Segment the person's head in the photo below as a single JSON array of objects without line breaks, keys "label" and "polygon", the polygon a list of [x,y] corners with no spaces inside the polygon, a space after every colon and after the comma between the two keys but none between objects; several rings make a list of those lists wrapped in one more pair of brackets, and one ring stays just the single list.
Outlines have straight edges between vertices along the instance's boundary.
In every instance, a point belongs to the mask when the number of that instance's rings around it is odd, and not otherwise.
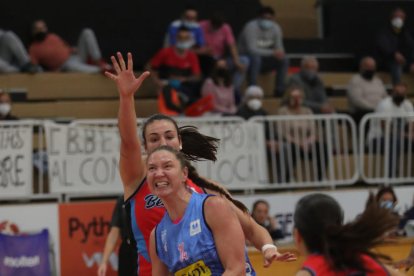
[{"label": "person's head", "polygon": [[188,5],[185,9],[182,14],[182,18],[183,24],[187,27],[191,27],[192,25],[197,23],[198,19],[198,13],[194,6]]},{"label": "person's head", "polygon": [[176,36],[176,42],[175,47],[180,50],[183,51],[184,51],[191,48],[192,47],[194,43],[192,35],[190,29],[183,25],[178,28]]},{"label": "person's head", "polygon": [[210,20],[211,27],[216,30],[221,28],[223,25],[225,21],[223,13],[219,11],[214,11],[211,15],[209,20]]},{"label": "person's head", "polygon": [[298,86],[290,86],[286,91],[284,97],[283,103],[287,105],[288,107],[293,109],[298,108],[303,104],[304,93],[302,89]]},{"label": "person's head", "polygon": [[371,57],[368,56],[361,59],[359,69],[360,69],[360,73],[363,78],[367,80],[372,80],[375,74],[376,70],[376,64],[375,60]]},{"label": "person's head", "polygon": [[31,32],[33,40],[38,41],[43,41],[45,38],[48,32],[48,28],[46,23],[44,20],[38,19],[40,20],[35,20],[32,24],[32,28]]},{"label": "person's head", "polygon": [[251,85],[246,89],[244,97],[244,101],[247,106],[250,110],[256,111],[262,108],[262,103],[264,95],[263,90],[260,86],[255,85]]},{"label": "person's head", "polygon": [[389,211],[379,207],[373,199],[370,199],[367,207],[364,212],[353,221],[343,224],[344,216],[343,210],[335,199],[328,195],[317,193],[308,195],[300,199],[296,206],[294,216],[294,238],[300,252],[305,255],[309,255],[314,253],[322,255],[330,265],[333,270],[338,271],[352,268],[357,270],[366,271],[363,263],[361,259],[361,254],[368,254],[375,258],[379,257],[387,257],[370,251],[370,249],[382,243],[385,234],[394,229],[398,224],[398,218]]},{"label": "person's head", "polygon": [[400,106],[402,102],[406,99],[407,93],[407,85],[404,83],[398,83],[394,85],[392,92],[392,98],[394,103],[398,106]]},{"label": "person's head", "polygon": [[393,28],[397,30],[400,30],[404,26],[406,15],[404,10],[400,8],[397,8],[393,10],[390,17],[391,17],[391,21],[390,22]]},{"label": "person's head", "polygon": [[267,201],[263,200],[258,200],[254,202],[252,209],[251,215],[255,221],[262,225],[265,223],[269,216],[269,205]]},{"label": "person's head", "polygon": [[392,210],[396,205],[398,201],[395,193],[392,187],[387,186],[379,189],[375,197],[376,200],[380,207]]},{"label": "person's head", "polygon": [[215,65],[212,72],[212,78],[214,82],[218,85],[223,85],[227,87],[231,86],[232,84],[232,75],[230,70],[229,69],[225,60],[218,60]]},{"label": "person's head", "polygon": [[163,145],[150,152],[147,158],[147,179],[151,192],[155,195],[161,198],[165,198],[167,196],[176,194],[178,192],[185,190],[185,187],[188,174],[188,169],[186,166],[186,160],[182,153],[171,147],[166,145]]},{"label": "person's head", "polygon": [[318,72],[319,68],[319,64],[317,59],[313,56],[305,56],[301,61],[301,73],[304,78],[308,81],[311,81],[316,79]]},{"label": "person's head", "polygon": [[0,118],[4,117],[11,113],[11,99],[9,94],[0,89]]},{"label": "person's head", "polygon": [[178,126],[175,120],[168,116],[161,114],[155,114],[147,119],[143,125],[142,134],[143,141],[144,147],[147,152],[151,152],[158,147],[167,145],[177,150],[180,150],[182,146],[181,139]]},{"label": "person's head", "polygon": [[263,6],[259,9],[258,16],[259,22],[258,20],[259,26],[263,29],[269,29],[274,25],[275,13],[272,7],[268,6]]}]

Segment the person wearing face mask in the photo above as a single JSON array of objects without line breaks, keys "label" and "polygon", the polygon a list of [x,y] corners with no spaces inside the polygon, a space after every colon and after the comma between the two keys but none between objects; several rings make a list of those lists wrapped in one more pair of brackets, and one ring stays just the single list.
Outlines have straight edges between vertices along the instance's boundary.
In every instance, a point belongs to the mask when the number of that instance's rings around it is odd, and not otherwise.
[{"label": "person wearing face mask", "polygon": [[[325,143],[319,142],[317,138],[315,122],[311,120],[299,120],[283,121],[281,127],[282,131],[281,135],[285,146],[279,153],[284,155],[284,157],[279,157],[282,162],[286,162],[289,152],[292,160],[292,167],[296,165],[298,154],[301,159],[316,161],[317,173],[317,179],[320,180],[323,178],[323,172],[327,170],[327,152]],[[284,98],[283,105],[279,109],[277,114],[281,116],[312,116],[313,114],[311,109],[303,105],[304,101],[304,93],[300,87],[292,86],[287,89]],[[285,181],[289,183],[291,170],[286,165],[286,169],[285,173],[286,177]],[[322,160],[322,155],[324,155],[323,159],[325,163]],[[286,149],[290,146],[290,150]]]},{"label": "person wearing face mask", "polygon": [[[414,127],[414,122],[411,118],[405,119],[404,116],[413,114],[414,110],[413,104],[407,99],[407,85],[404,83],[399,83],[394,85],[391,95],[384,98],[378,105],[375,110],[375,113],[380,114],[389,114],[402,116],[402,118],[394,118],[391,122],[390,127],[386,127],[386,120],[374,120],[370,123],[367,140],[368,145],[373,146],[373,151],[383,154],[385,151],[385,144],[387,140],[389,144],[389,176],[394,178],[397,174],[399,163],[397,161],[401,152],[406,152],[410,147],[409,143],[412,143],[411,148],[414,153],[414,146],[413,141],[414,133],[406,133],[406,129],[413,131]],[[388,139],[384,136],[389,136],[389,139]]]},{"label": "person wearing face mask", "polygon": [[233,115],[237,110],[235,102],[235,92],[234,87],[232,83],[232,78],[231,73],[224,61],[218,61],[213,71],[212,77],[205,80],[201,90],[201,94],[205,97],[209,95],[213,95],[213,103],[214,101],[212,112],[224,115]]},{"label": "person wearing face mask", "polygon": [[376,61],[371,57],[366,56],[360,62],[360,69],[359,73],[353,76],[348,84],[347,93],[349,104],[350,112],[356,123],[358,124],[362,117],[366,114],[373,112],[380,101],[387,96],[387,93],[382,80],[375,75],[376,69]]},{"label": "person wearing face mask", "polygon": [[239,55],[237,47],[231,26],[225,22],[224,17],[220,11],[214,11],[208,20],[204,20],[200,22],[201,29],[202,28],[207,47],[211,48],[211,56],[216,60],[224,60],[227,66],[233,75],[233,83],[236,95],[236,102],[239,103],[240,99],[241,87],[244,81],[246,71],[249,65],[249,58],[245,55]]},{"label": "person wearing face mask", "polygon": [[147,66],[147,68],[151,73],[152,77],[161,92],[166,86],[167,86],[176,90],[183,94],[187,98],[186,102],[189,104],[193,103],[200,98],[200,89],[201,71],[198,56],[191,50],[192,42],[192,37],[191,32],[186,26],[181,26],[178,30],[176,36],[176,45],[160,49],[151,60]]},{"label": "person wearing face mask", "polygon": [[49,32],[48,27],[44,20],[35,20],[32,25],[32,41],[29,47],[29,52],[32,63],[42,66],[42,68],[48,71],[78,72],[89,73],[97,73],[105,71],[110,71],[113,69],[110,65],[103,61],[100,49],[94,32],[90,29],[84,29],[79,36],[78,43],[76,48],[71,47],[60,37],[57,34]]},{"label": "person wearing face mask", "polygon": [[245,92],[244,99],[242,103],[239,107],[235,115],[238,116],[242,117],[246,120],[247,120],[254,116],[266,116],[267,112],[263,109],[262,104],[264,94],[262,88],[258,86],[254,85],[252,85],[247,88]]},{"label": "person wearing face mask", "polygon": [[384,66],[390,71],[393,84],[400,83],[403,71],[408,71],[414,74],[414,39],[410,30],[408,30],[405,23],[406,15],[404,10],[400,8],[397,8],[392,11],[388,26],[379,32],[376,43],[379,57]]},{"label": "person wearing face mask", "polygon": [[11,114],[11,99],[9,94],[0,89],[0,121],[13,120],[17,120],[19,119],[15,116]]},{"label": "person wearing face mask", "polygon": [[288,64],[288,60],[285,54],[283,43],[283,37],[281,27],[274,21],[275,13],[271,7],[267,6],[264,6],[260,9],[258,17],[246,23],[242,30],[238,40],[238,46],[240,54],[249,56],[250,64],[248,72],[248,81],[249,85],[256,85],[259,73],[269,72],[274,70],[277,72],[276,77],[274,96],[282,96],[285,89],[285,79],[287,74]]},{"label": "person wearing face mask", "polygon": [[309,108],[316,114],[327,114],[335,112],[334,108],[329,104],[324,84],[318,74],[319,66],[317,59],[313,56],[305,56],[301,61],[301,69],[299,73],[293,74],[290,78],[288,82],[288,86],[295,86],[299,87],[303,90],[304,94],[303,105]]}]

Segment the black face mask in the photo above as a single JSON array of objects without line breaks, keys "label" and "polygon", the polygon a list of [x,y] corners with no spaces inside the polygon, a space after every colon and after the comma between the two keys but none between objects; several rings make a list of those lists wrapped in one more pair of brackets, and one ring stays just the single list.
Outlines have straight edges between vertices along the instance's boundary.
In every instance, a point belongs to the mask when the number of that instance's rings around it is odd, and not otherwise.
[{"label": "black face mask", "polygon": [[401,95],[393,95],[392,98],[394,103],[399,106],[405,99],[405,96]]},{"label": "black face mask", "polygon": [[374,70],[365,70],[361,72],[361,76],[365,79],[368,80],[372,80],[374,76],[375,72]]},{"label": "black face mask", "polygon": [[46,32],[39,32],[33,35],[33,39],[34,41],[38,41],[40,42],[44,40],[45,40],[46,37],[48,33]]}]

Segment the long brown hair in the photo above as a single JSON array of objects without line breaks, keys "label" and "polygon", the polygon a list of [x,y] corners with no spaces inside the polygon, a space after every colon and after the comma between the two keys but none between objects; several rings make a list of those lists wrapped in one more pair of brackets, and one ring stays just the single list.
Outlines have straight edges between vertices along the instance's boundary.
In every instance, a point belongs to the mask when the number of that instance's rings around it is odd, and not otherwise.
[{"label": "long brown hair", "polygon": [[[302,198],[298,203],[295,210],[294,219],[295,227],[303,238],[306,246],[309,252],[323,255],[334,271],[342,271],[348,269],[356,269],[362,271],[367,271],[361,259],[361,255],[365,254],[377,259],[389,259],[387,256],[370,251],[372,248],[383,243],[385,235],[392,230],[398,225],[398,218],[386,209],[379,207],[373,199],[363,213],[355,220],[349,223],[343,224],[343,212],[337,201],[328,195],[322,194],[312,194]],[[371,193],[370,197],[374,197]]]}]

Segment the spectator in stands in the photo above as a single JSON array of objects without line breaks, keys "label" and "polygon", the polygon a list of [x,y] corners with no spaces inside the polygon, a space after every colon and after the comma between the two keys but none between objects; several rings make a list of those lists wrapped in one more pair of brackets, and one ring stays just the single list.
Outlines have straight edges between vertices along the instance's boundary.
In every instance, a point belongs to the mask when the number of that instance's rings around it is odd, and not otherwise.
[{"label": "spectator in stands", "polygon": [[2,90],[1,88],[0,91],[0,121],[13,120],[18,120],[18,118],[11,113],[11,105],[12,103],[10,95]]},{"label": "spectator in stands", "polygon": [[0,73],[12,73],[23,72],[36,73],[41,71],[41,68],[31,63],[30,58],[22,42],[18,36],[14,32],[10,31],[5,31],[0,29]]},{"label": "spectator in stands", "polygon": [[231,26],[224,21],[224,16],[219,12],[217,11],[212,13],[211,17],[207,20],[200,21],[200,25],[204,35],[207,47],[210,49],[212,57],[216,60],[225,60],[229,69],[233,72],[233,82],[236,94],[236,103],[240,100],[241,87],[244,81],[246,71],[249,64],[249,60],[247,56],[240,56],[237,48]]},{"label": "spectator in stands", "polygon": [[77,48],[72,47],[60,37],[56,34],[48,31],[48,27],[44,20],[35,20],[32,26],[32,42],[29,48],[29,52],[32,62],[41,66],[48,71],[82,72],[87,73],[96,73],[110,70],[112,69],[110,65],[103,61],[100,49],[94,32],[90,29],[84,29],[81,33],[78,40]]},{"label": "spectator in stands", "polygon": [[296,86],[300,87],[304,92],[303,106],[310,108],[315,114],[319,114],[334,113],[334,108],[329,104],[324,84],[320,77],[318,76],[319,64],[317,59],[313,56],[305,56],[301,61],[301,71],[293,75],[292,75],[288,83],[288,86]]},{"label": "spectator in stands", "polygon": [[181,18],[174,21],[170,24],[168,28],[164,46],[167,47],[176,45],[177,41],[177,34],[181,26],[184,26],[189,29],[191,37],[188,43],[190,44],[190,48],[198,55],[200,64],[201,70],[204,76],[209,76],[214,66],[214,59],[212,56],[212,49],[206,46],[203,31],[198,21],[198,13],[194,6],[188,5],[185,9],[181,16]]},{"label": "spectator in stands", "polygon": [[277,222],[275,218],[269,215],[269,207],[270,207],[268,202],[264,200],[258,200],[254,202],[251,215],[254,220],[260,225],[267,229],[273,240],[282,239],[284,238],[284,235],[281,229],[278,228],[278,226]]},{"label": "spectator in stands", "polygon": [[206,79],[202,87],[201,92],[202,96],[212,95],[213,97],[214,106],[212,112],[224,115],[232,115],[236,113],[237,109],[235,102],[235,94],[234,87],[232,83],[232,78],[230,70],[227,67],[227,65],[224,60],[218,61],[214,70],[211,77]]},{"label": "spectator in stands", "polygon": [[248,81],[249,85],[253,85],[257,84],[257,78],[260,72],[268,72],[274,70],[277,72],[274,96],[282,96],[285,89],[285,80],[289,63],[284,50],[282,31],[279,25],[274,21],[275,17],[275,12],[270,6],[265,6],[260,9],[258,17],[248,22],[243,28],[240,35],[238,43],[240,54],[249,56],[250,62],[250,66],[248,76]]},{"label": "spectator in stands", "polygon": [[198,57],[191,49],[192,39],[191,31],[186,26],[181,26],[176,33],[176,41],[175,45],[160,50],[150,61],[148,68],[151,72],[151,75],[160,89],[167,85],[179,91],[189,99],[183,100],[186,104],[196,101],[200,96],[200,84],[201,74]]},{"label": "spectator in stands", "polygon": [[297,276],[326,275],[403,275],[395,269],[379,262],[383,256],[377,254],[373,251],[374,247],[385,243],[384,236],[387,232],[395,227],[398,222],[390,213],[373,203],[368,206],[362,215],[354,221],[344,224],[344,212],[336,200],[328,195],[319,193],[308,195],[300,199],[296,206],[294,216],[294,237],[295,243],[300,253],[305,259]]},{"label": "spectator in stands", "polygon": [[[315,123],[313,120],[303,119],[296,120],[283,121],[281,127],[283,131],[281,134],[284,141],[284,149],[279,152],[285,156],[279,160],[287,164],[287,160],[291,158],[293,167],[295,166],[298,157],[305,160],[312,160],[316,161],[317,173],[317,177],[320,181],[323,178],[327,163],[327,152],[326,145],[323,143],[318,141]],[[304,95],[303,90],[299,87],[291,86],[286,92],[284,102],[285,103],[278,111],[278,115],[285,116],[305,116],[310,117],[314,114],[311,109],[303,105],[304,101]],[[286,165],[286,179],[289,180],[291,176],[291,169]]]},{"label": "spectator in stands", "polygon": [[[413,104],[407,99],[407,85],[404,83],[399,83],[393,86],[392,94],[383,99],[378,105],[375,110],[375,113],[380,114],[402,116],[399,118],[394,118],[390,120],[378,119],[370,122],[367,142],[374,147],[374,152],[381,153],[385,153],[385,142],[389,141],[389,176],[396,176],[397,174],[398,163],[400,152],[406,152],[409,148],[409,143],[412,143],[411,148],[414,153],[414,144],[412,144],[414,140],[414,123],[412,119],[407,121],[404,116],[412,114],[414,110]],[[390,131],[386,135],[388,136],[388,140],[384,135],[383,129]]]},{"label": "spectator in stands", "polygon": [[258,86],[254,85],[247,87],[242,104],[239,107],[235,115],[238,116],[242,117],[246,120],[247,120],[254,116],[266,116],[267,112],[263,109],[263,98],[264,94],[262,88]]},{"label": "spectator in stands", "polygon": [[377,39],[377,45],[379,57],[386,68],[390,71],[393,84],[399,83],[401,80],[402,71],[408,71],[414,74],[414,39],[410,31],[405,24],[406,15],[404,10],[400,8],[397,8],[392,11],[390,20],[388,26],[379,32]]},{"label": "spectator in stands", "polygon": [[137,267],[137,258],[136,248],[128,243],[127,240],[128,236],[126,232],[127,230],[126,223],[127,223],[124,219],[123,209],[124,199],[123,195],[117,199],[115,207],[112,214],[111,227],[106,240],[104,248],[103,255],[101,262],[98,268],[98,276],[103,276],[107,275],[107,264],[110,259],[111,254],[115,251],[115,249],[118,244],[118,240],[121,239],[121,243],[119,248],[118,257],[118,276],[132,276],[136,275]]},{"label": "spectator in stands", "polygon": [[373,112],[381,100],[387,96],[387,93],[382,80],[375,75],[376,69],[376,61],[371,57],[364,57],[360,63],[360,70],[359,74],[355,74],[350,81],[348,85],[347,96],[348,96],[350,111],[356,123],[358,124],[360,120],[365,114]]},{"label": "spectator in stands", "polygon": [[376,195],[375,198],[380,207],[388,209],[392,211],[393,211],[398,201],[395,193],[392,187],[388,186],[384,186],[378,190]]}]

